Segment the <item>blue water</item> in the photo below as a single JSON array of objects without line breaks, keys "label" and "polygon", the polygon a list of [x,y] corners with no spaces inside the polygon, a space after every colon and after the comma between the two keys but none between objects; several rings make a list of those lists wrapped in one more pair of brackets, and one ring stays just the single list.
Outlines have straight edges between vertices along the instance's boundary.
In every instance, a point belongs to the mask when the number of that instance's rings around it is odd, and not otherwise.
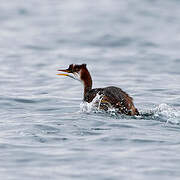
[{"label": "blue water", "polygon": [[[1,86],[0,101],[0,180],[57,180],[61,179],[94,180],[145,180],[160,179],[167,180],[171,179],[175,180],[180,178],[180,22],[180,0],[113,0],[109,1],[101,0],[97,1],[93,0],[68,0],[64,1],[54,0],[30,0],[26,1],[16,0],[1,1],[0,12],[0,82]],[[65,68],[72,63],[86,63],[93,79],[93,87],[102,87],[114,85],[121,88],[133,97],[135,105],[143,115],[139,117],[116,116],[112,113],[105,113],[97,110],[87,109],[82,102],[83,87],[80,83],[69,78],[57,76],[57,69]]]}]

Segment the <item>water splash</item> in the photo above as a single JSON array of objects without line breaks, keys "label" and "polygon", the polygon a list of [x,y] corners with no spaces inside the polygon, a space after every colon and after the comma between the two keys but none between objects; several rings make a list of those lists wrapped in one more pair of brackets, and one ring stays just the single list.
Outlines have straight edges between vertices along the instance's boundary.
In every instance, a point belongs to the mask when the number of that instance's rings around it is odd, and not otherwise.
[{"label": "water splash", "polygon": [[[153,109],[145,110],[140,110],[140,112],[141,116],[137,117],[136,115],[136,117],[141,119],[154,120],[165,122],[165,123],[180,124],[180,113],[178,110],[171,106],[164,103],[157,106]],[[80,105],[80,110],[81,112],[92,113],[90,112],[97,113],[105,113],[105,112],[105,111],[100,108],[100,106],[103,96],[99,94],[98,93],[91,103],[86,102],[82,102]],[[110,115],[121,118],[127,115],[122,115],[118,114],[116,109],[110,106],[109,105],[107,112],[106,110],[106,114],[107,113]]]},{"label": "water splash", "polygon": [[93,112],[100,111],[100,104],[103,97],[102,95],[98,94],[96,96],[92,101],[93,102],[87,103],[89,102],[83,102],[80,104],[80,108],[81,112],[87,112],[88,113]]},{"label": "water splash", "polygon": [[101,104],[103,97],[102,93],[101,95],[97,93],[97,94],[93,100],[93,101],[89,103],[87,102],[82,102],[80,105],[80,110],[81,112],[92,113],[90,112],[97,113],[104,113],[109,114],[109,115],[114,117],[117,118],[121,116],[122,117],[127,115],[121,115],[119,114],[117,109],[113,107],[109,104],[103,105],[106,106],[107,110],[105,111],[101,106]]},{"label": "water splash", "polygon": [[180,124],[180,112],[178,110],[171,106],[164,103],[161,104],[152,109],[146,110],[144,110],[140,111],[141,117],[140,117],[141,119],[154,120],[163,122],[167,123],[176,124]]},{"label": "water splash", "polygon": [[180,113],[174,108],[164,103],[162,104],[161,104],[157,107],[154,109],[154,116],[162,119],[166,121],[166,123],[171,123],[180,124]]}]

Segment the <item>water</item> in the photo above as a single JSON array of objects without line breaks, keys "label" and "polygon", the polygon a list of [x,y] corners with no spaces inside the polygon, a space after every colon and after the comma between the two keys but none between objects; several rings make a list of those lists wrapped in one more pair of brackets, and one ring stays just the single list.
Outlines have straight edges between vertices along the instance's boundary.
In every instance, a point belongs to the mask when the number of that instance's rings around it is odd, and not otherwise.
[{"label": "water", "polygon": [[[1,65],[0,72],[1,91],[0,100],[0,179],[7,180],[31,179],[44,180],[74,179],[123,180],[179,179],[180,175],[180,54],[180,0],[144,0],[140,1],[134,0],[111,1],[77,0],[60,1],[56,0],[31,0],[27,1],[17,0],[1,1],[0,12],[0,61]],[[66,77],[56,76],[57,69],[66,67],[72,63],[87,63],[93,79],[93,87],[102,87],[114,85],[120,87],[134,98],[134,103],[143,115],[139,117],[116,116],[113,112],[106,113],[94,110],[91,105],[82,104],[82,85],[78,82]]]}]

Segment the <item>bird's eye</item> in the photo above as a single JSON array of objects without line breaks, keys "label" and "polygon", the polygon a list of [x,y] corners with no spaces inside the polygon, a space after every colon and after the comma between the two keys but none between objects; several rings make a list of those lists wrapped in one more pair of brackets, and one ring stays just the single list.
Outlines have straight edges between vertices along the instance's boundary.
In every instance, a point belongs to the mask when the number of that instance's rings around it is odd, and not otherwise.
[{"label": "bird's eye", "polygon": [[74,69],[76,72],[80,70],[78,69],[80,68],[76,67]]}]

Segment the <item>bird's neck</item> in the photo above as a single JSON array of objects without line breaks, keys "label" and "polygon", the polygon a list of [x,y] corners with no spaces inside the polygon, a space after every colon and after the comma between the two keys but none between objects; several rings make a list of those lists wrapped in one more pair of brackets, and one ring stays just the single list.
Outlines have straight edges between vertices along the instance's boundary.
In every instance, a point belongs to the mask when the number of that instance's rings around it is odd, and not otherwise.
[{"label": "bird's neck", "polygon": [[90,74],[88,70],[86,69],[88,68],[83,68],[81,71],[81,80],[83,81],[84,87],[84,98],[85,96],[92,88],[92,79]]}]

